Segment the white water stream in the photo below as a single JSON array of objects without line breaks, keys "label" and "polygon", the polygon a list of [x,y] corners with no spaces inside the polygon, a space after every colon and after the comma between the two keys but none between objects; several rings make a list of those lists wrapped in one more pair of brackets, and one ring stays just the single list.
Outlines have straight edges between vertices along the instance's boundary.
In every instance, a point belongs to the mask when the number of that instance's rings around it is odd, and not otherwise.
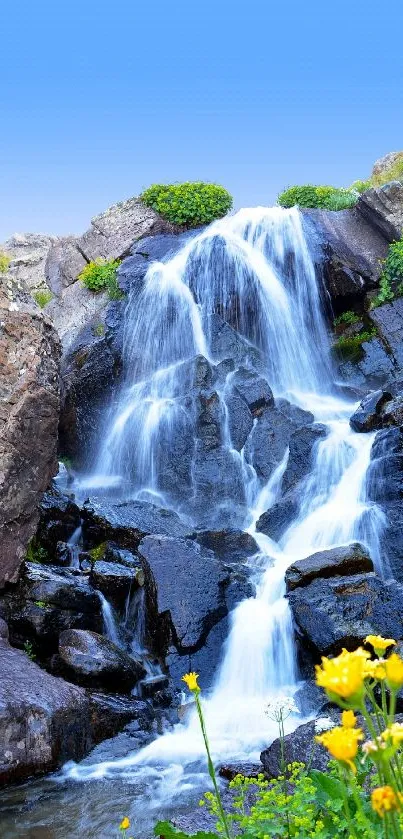
[{"label": "white water stream", "polygon": [[[212,350],[211,313],[217,311],[236,320],[237,330],[264,355],[267,379],[276,397],[280,396],[313,413],[316,421],[326,425],[328,435],[314,448],[312,468],[301,492],[299,511],[278,545],[256,530],[257,519],[278,499],[289,451],[263,487],[244,453],[233,452],[241,467],[248,510],[244,526],[255,538],[261,551],[256,558],[256,597],[241,602],[232,614],[231,627],[212,693],[203,701],[213,754],[216,760],[252,758],[276,736],[276,728],[264,712],[268,702],[279,694],[293,695],[298,683],[291,614],[285,595],[284,573],[288,565],[319,550],[358,540],[368,545],[379,574],[383,572],[377,543],[384,519],[378,508],[366,500],[366,477],[374,435],[353,433],[348,423],[355,405],[339,396],[334,385],[320,291],[298,211],[256,208],[217,222],[191,242],[167,264],[157,263],[149,270],[143,291],[128,300],[125,342],[126,386],[117,409],[109,416],[109,429],[90,480],[92,486],[129,488],[132,495],[146,490],[174,504],[173,499],[161,485],[158,440],[174,432],[184,413],[180,398],[186,385],[187,361],[199,353],[215,364],[221,360]],[[190,713],[186,723],[180,724],[141,751],[122,758],[91,765],[67,765],[64,776],[81,780],[146,773],[154,801],[169,800],[200,778],[200,766],[194,763],[204,752],[196,714]],[[232,451],[229,435],[222,444]],[[291,728],[300,720],[289,718]]]}]

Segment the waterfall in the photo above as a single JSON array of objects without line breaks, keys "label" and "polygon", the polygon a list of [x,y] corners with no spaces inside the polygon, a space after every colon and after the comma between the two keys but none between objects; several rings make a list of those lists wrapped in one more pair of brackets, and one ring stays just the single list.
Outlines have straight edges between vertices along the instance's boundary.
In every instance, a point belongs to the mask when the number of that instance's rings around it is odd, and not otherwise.
[{"label": "waterfall", "polygon": [[[311,470],[301,490],[298,511],[278,544],[255,530],[258,517],[278,500],[289,451],[264,485],[244,452],[234,452],[226,418],[226,387],[220,388],[224,448],[237,460],[245,497],[244,527],[256,538],[260,551],[257,566],[256,596],[240,603],[231,615],[231,626],[211,695],[203,701],[214,758],[252,758],[276,736],[276,728],[265,713],[267,702],[281,693],[294,694],[298,683],[291,614],[285,594],[284,572],[291,563],[316,551],[360,540],[369,545],[378,573],[384,573],[378,546],[382,517],[377,505],[367,499],[366,481],[374,434],[356,434],[348,424],[355,405],[338,395],[334,382],[320,290],[298,210],[255,208],[217,222],[191,240],[171,261],[150,266],[143,288],[130,293],[125,320],[125,383],[117,406],[112,407],[107,424],[108,429],[96,459],[91,485],[119,487],[119,491],[132,497],[148,491],[174,506],[177,500],[162,483],[161,440],[168,443],[194,419],[182,396],[189,391],[189,362],[196,354],[217,365],[222,359],[214,337],[214,315],[218,315],[243,337],[246,344],[264,360],[264,373],[276,397],[283,397],[313,414],[315,421],[325,426],[327,433],[313,449]],[[149,771],[155,797],[174,796],[173,777],[178,779],[178,789],[198,774],[191,764],[204,753],[196,713],[138,753],[96,765],[68,766],[67,775],[77,779],[109,777],[132,772]],[[292,728],[299,722],[294,716],[286,722]]]},{"label": "waterfall", "polygon": [[100,599],[104,628],[104,632],[107,638],[117,646],[121,646],[121,640],[117,622],[111,605],[101,591],[97,590],[96,593]]}]

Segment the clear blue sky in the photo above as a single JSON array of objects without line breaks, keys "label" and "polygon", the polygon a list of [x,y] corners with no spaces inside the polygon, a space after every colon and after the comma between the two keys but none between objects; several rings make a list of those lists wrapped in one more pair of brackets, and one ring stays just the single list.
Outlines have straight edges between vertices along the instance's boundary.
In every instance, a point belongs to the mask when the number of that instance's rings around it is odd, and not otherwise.
[{"label": "clear blue sky", "polygon": [[403,0],[334,0],[330,3],[325,0],[250,0],[140,0],[2,0],[0,17],[0,241],[15,231],[78,233],[87,227],[91,216],[117,201],[137,193],[151,182],[200,179],[222,182],[233,194],[236,206],[274,203],[278,190],[294,182],[323,182],[346,185],[355,178],[367,176],[376,157],[403,147]]}]

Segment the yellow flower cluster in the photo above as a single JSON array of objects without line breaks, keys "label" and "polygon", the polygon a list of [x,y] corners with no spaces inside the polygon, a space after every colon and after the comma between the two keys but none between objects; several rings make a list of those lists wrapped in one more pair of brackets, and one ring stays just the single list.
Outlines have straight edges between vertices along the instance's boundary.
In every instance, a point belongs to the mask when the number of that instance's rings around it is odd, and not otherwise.
[{"label": "yellow flower cluster", "polygon": [[200,692],[200,688],[197,682],[198,674],[194,672],[190,672],[182,677],[182,681],[184,681],[191,692]]},{"label": "yellow flower cluster", "polygon": [[339,698],[360,704],[363,692],[365,673],[364,669],[366,661],[370,657],[369,653],[360,648],[351,653],[344,649],[340,655],[332,659],[326,657],[322,657],[322,664],[316,666],[316,683],[325,689],[330,700],[335,701]]},{"label": "yellow flower cluster", "polygon": [[377,656],[379,657],[391,646],[396,646],[396,641],[393,639],[385,639],[381,636],[369,635],[365,639],[365,643],[372,646]]},{"label": "yellow flower cluster", "polygon": [[395,810],[400,809],[402,804],[402,796],[395,793],[391,786],[387,785],[374,789],[371,795],[371,803],[373,808],[379,816],[384,817],[386,813]]},{"label": "yellow flower cluster", "polygon": [[363,731],[359,728],[355,728],[357,720],[352,710],[345,710],[342,715],[342,726],[337,726],[321,735],[316,736],[315,740],[326,748],[333,757],[349,766],[355,774],[356,768],[353,762],[357,754],[359,741],[364,739]]}]

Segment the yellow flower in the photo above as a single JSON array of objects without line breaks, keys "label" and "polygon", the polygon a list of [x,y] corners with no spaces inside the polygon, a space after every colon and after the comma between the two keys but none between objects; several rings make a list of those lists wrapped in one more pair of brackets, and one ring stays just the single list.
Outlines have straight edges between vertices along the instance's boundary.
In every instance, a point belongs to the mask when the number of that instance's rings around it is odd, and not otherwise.
[{"label": "yellow flower", "polygon": [[323,657],[321,666],[316,666],[316,683],[320,686],[324,688],[329,698],[334,702],[338,697],[345,700],[356,701],[359,705],[362,696],[364,685],[364,666],[369,654],[360,647],[354,652],[350,653],[344,649],[338,657],[331,659]]},{"label": "yellow flower", "polygon": [[374,635],[368,635],[365,639],[365,643],[371,645],[374,649],[376,655],[380,657],[385,651],[388,647],[397,645],[395,639],[384,639],[383,637]]},{"label": "yellow flower", "polygon": [[120,824],[119,829],[122,830],[127,830],[130,826],[130,821],[128,817],[124,817]]},{"label": "yellow flower", "polygon": [[358,742],[363,739],[363,733],[361,729],[339,727],[335,727],[329,731],[325,732],[321,735],[315,737],[316,741],[325,747],[334,758],[348,765],[354,773],[357,771],[353,761],[357,754],[358,748]]},{"label": "yellow flower", "polygon": [[371,800],[372,808],[376,811],[379,816],[383,817],[388,812],[400,808],[400,802],[396,796],[391,786],[387,785],[385,786],[374,789],[371,795]]},{"label": "yellow flower", "polygon": [[199,686],[197,682],[198,674],[194,672],[190,672],[182,677],[182,681],[184,681],[191,692],[199,692],[200,690]]},{"label": "yellow flower", "polygon": [[403,661],[396,653],[392,653],[385,661],[384,665],[386,672],[386,679],[389,687],[393,690],[399,690],[403,685]]},{"label": "yellow flower", "polygon": [[380,659],[373,661],[366,661],[364,665],[364,671],[365,677],[368,677],[379,680],[384,680],[386,677],[386,672],[384,664],[384,659]]},{"label": "yellow flower", "polygon": [[344,710],[342,713],[342,727],[347,729],[356,727],[357,718],[352,710]]},{"label": "yellow flower", "polygon": [[394,745],[400,744],[403,740],[403,723],[399,723],[395,722],[386,729],[381,735],[383,740],[387,740],[391,739]]}]

